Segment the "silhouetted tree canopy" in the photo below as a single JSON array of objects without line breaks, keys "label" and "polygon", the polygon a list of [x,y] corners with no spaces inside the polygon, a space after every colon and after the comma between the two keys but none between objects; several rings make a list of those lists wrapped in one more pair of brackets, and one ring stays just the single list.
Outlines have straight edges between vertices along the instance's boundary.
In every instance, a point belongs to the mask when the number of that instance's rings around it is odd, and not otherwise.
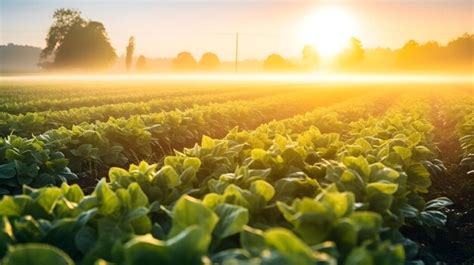
[{"label": "silhouetted tree canopy", "polygon": [[292,70],[293,67],[291,63],[280,55],[278,54],[270,54],[265,60],[263,64],[263,67],[265,71],[272,71],[276,72],[281,71],[287,71]]},{"label": "silhouetted tree canopy", "polygon": [[338,61],[338,65],[343,68],[352,68],[358,65],[364,60],[365,52],[362,46],[362,45],[361,41],[356,38],[351,38],[350,40],[349,47],[344,50],[338,57],[337,59]]},{"label": "silhouetted tree canopy", "polygon": [[209,52],[205,52],[207,53],[204,53],[199,61],[199,67],[201,70],[208,71],[214,71],[218,69],[220,65],[220,61],[217,55],[213,53]]},{"label": "silhouetted tree canopy", "polygon": [[141,71],[142,72],[147,70],[147,66],[146,57],[142,55],[140,55],[137,60],[136,65],[136,67],[135,65],[137,71]]},{"label": "silhouetted tree canopy", "polygon": [[128,44],[126,48],[126,59],[125,57],[126,65],[126,71],[129,72],[131,68],[133,57],[135,46],[135,39],[132,35],[129,39]]},{"label": "silhouetted tree canopy", "polygon": [[405,70],[431,70],[444,71],[449,69],[468,68],[472,68],[474,60],[474,34],[465,34],[447,43],[447,46],[443,46],[438,43],[439,42],[431,41],[421,44],[413,40],[408,41],[401,49],[397,51],[397,66]]},{"label": "silhouetted tree canopy", "polygon": [[471,58],[474,54],[474,34],[472,34],[464,33],[463,35],[449,42],[446,46],[447,49],[453,54],[457,55],[457,57],[461,57],[462,56],[467,57],[471,56]]},{"label": "silhouetted tree canopy", "polygon": [[311,45],[305,45],[302,51],[302,55],[303,67],[304,70],[312,70],[316,68],[319,61],[319,56],[315,48]]},{"label": "silhouetted tree canopy", "polygon": [[182,71],[192,71],[196,70],[197,66],[197,63],[195,59],[190,52],[182,52],[177,55],[177,56],[173,61],[173,66],[175,70]]},{"label": "silhouetted tree canopy", "polygon": [[53,16],[53,23],[50,29],[46,40],[47,46],[42,52],[43,61],[48,56],[54,54],[54,62],[43,64],[52,68],[64,68],[86,70],[97,70],[109,67],[113,64],[116,58],[116,54],[109,41],[105,28],[102,23],[94,21],[87,21],[81,17],[79,11],[68,9],[58,9]]},{"label": "silhouetted tree canopy", "polygon": [[66,9],[62,8],[56,10],[53,15],[53,23],[50,28],[46,40],[47,46],[42,50],[41,57],[45,58],[53,53],[57,46],[61,44],[67,34],[70,30],[73,25],[79,25],[83,26],[87,23],[81,16],[80,11],[72,9]]}]

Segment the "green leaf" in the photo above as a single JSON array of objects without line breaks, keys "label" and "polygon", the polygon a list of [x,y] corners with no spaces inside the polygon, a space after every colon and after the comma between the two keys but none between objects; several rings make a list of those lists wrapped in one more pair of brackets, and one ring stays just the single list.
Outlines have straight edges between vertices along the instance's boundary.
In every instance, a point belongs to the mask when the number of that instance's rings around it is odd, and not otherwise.
[{"label": "green leaf", "polygon": [[171,260],[171,254],[168,250],[164,242],[156,239],[150,234],[142,236],[137,236],[125,244],[124,248],[125,258],[125,264],[129,265],[140,264],[168,264]]},{"label": "green leaf", "polygon": [[294,229],[307,243],[312,245],[323,242],[327,237],[330,232],[330,228],[336,216],[333,211],[328,205],[310,198],[305,198],[301,199],[297,199],[293,201],[293,205],[290,207],[281,202],[277,202],[277,206],[282,213],[286,220],[294,225]]},{"label": "green leaf", "polygon": [[358,265],[362,264],[366,265],[370,265],[374,264],[374,263],[373,259],[368,250],[363,247],[360,247],[353,249],[347,257],[345,262],[344,265]]},{"label": "green leaf", "polygon": [[16,241],[14,233],[13,228],[7,216],[4,216],[0,218],[0,256],[5,256],[7,249],[8,245],[12,244]]},{"label": "green leaf", "polygon": [[166,187],[173,188],[181,184],[181,181],[179,176],[172,166],[163,166],[156,174],[157,178],[161,180],[164,184]]},{"label": "green leaf", "polygon": [[205,135],[202,138],[201,147],[204,149],[211,149],[216,145],[215,140]]},{"label": "green leaf", "polygon": [[43,244],[30,243],[27,244],[12,246],[9,250],[7,254],[1,263],[4,265],[43,265],[47,264],[62,265],[73,265],[75,264],[71,258],[67,254],[61,250],[55,247],[49,245]]},{"label": "green leaf", "polygon": [[139,207],[129,211],[128,211],[124,218],[124,221],[131,221],[143,216],[147,216],[148,212],[149,212],[148,208],[144,207]]},{"label": "green leaf", "polygon": [[16,203],[16,201],[13,197],[9,196],[4,196],[0,202],[0,216],[21,216],[23,211],[23,209],[20,205]]},{"label": "green leaf", "polygon": [[315,260],[311,248],[305,244],[295,235],[290,231],[283,228],[272,228],[264,232],[264,236],[266,244],[271,248],[279,252],[288,262],[288,264],[293,264],[304,265],[306,264],[311,265],[315,263]]},{"label": "green leaf", "polygon": [[337,217],[341,217],[349,215],[353,210],[355,199],[353,193],[347,192],[342,193],[336,192],[329,192],[324,195],[323,202],[327,204],[329,208],[333,210]]},{"label": "green leaf", "polygon": [[114,182],[119,181],[120,178],[125,177],[123,176],[129,177],[130,175],[128,171],[122,168],[117,167],[113,167],[109,169],[109,171],[108,175],[111,182]]},{"label": "green leaf", "polygon": [[381,163],[373,163],[375,164],[371,164],[371,173],[370,182],[374,182],[384,180],[388,181],[393,182],[400,177],[400,173],[397,171],[391,168],[387,167]]},{"label": "green leaf", "polygon": [[[78,203],[84,198],[84,194],[82,190],[79,185],[75,184],[70,186],[69,187],[64,197],[70,201]],[[62,186],[64,185],[68,185],[65,183],[63,183]]]},{"label": "green leaf", "polygon": [[11,161],[14,160],[23,160],[24,158],[24,157],[20,152],[18,149],[14,148],[10,148],[5,151],[5,157],[6,159]]},{"label": "green leaf", "polygon": [[207,233],[211,234],[214,228],[217,223],[219,218],[213,211],[208,208],[200,201],[187,195],[180,198],[176,203],[172,211],[172,228],[168,236],[174,236],[178,234],[189,226],[196,225],[201,228]]},{"label": "green leaf", "polygon": [[221,239],[237,233],[241,232],[244,226],[248,223],[249,219],[249,214],[247,209],[239,206],[228,204],[219,204],[215,209],[215,211],[219,217],[219,221],[215,227],[214,234],[216,237]]},{"label": "green leaf", "polygon": [[16,175],[15,164],[16,163],[9,163],[1,165],[0,166],[0,179],[8,179],[12,178]]},{"label": "green leaf", "polygon": [[253,255],[256,256],[258,255],[264,250],[265,246],[265,240],[263,231],[247,226],[245,226],[240,234],[240,241],[243,248],[248,251]]},{"label": "green leaf", "polygon": [[184,159],[183,166],[186,168],[192,168],[197,171],[200,168],[201,164],[201,160],[199,158],[193,157],[188,157]]},{"label": "green leaf", "polygon": [[436,198],[427,202],[426,205],[425,209],[426,211],[433,210],[442,210],[446,208],[448,206],[452,205],[453,203],[449,198],[443,197],[440,197]]},{"label": "green leaf", "polygon": [[372,182],[374,183],[369,183],[367,186],[368,189],[374,189],[386,194],[392,195],[393,194],[397,191],[398,187],[398,184],[382,182]]},{"label": "green leaf", "polygon": [[61,172],[66,166],[67,168],[68,163],[69,163],[68,159],[64,158],[60,158],[56,159],[49,161],[46,162],[46,166],[51,169],[57,172]]},{"label": "green leaf", "polygon": [[251,156],[253,160],[264,161],[268,154],[267,153],[265,150],[258,148],[256,148],[251,151]]},{"label": "green leaf", "polygon": [[106,184],[105,179],[102,179],[97,185],[95,190],[95,194],[99,205],[98,210],[99,213],[105,215],[109,215],[116,211],[120,206],[120,202],[119,199],[115,193],[109,188],[107,182]]},{"label": "green leaf", "polygon": [[84,254],[85,254],[89,251],[95,246],[97,239],[97,231],[94,229],[88,226],[82,226],[78,231],[75,236],[74,238],[75,246]]},{"label": "green leaf", "polygon": [[55,187],[52,187],[48,188],[44,188],[39,191],[39,195],[36,200],[39,205],[48,213],[51,213],[56,205],[59,199],[62,195],[62,192],[60,188]]},{"label": "green leaf", "polygon": [[130,206],[133,210],[135,208],[148,206],[149,203],[148,198],[139,185],[140,184],[135,183],[131,183],[128,187],[127,190],[129,194],[130,202]]},{"label": "green leaf", "polygon": [[338,221],[335,225],[332,230],[332,237],[341,251],[346,252],[350,251],[354,247],[356,246],[357,242],[357,229],[355,224],[348,218],[343,218]]},{"label": "green leaf", "polygon": [[250,189],[251,192],[261,195],[267,202],[271,200],[273,197],[275,193],[275,190],[272,185],[267,182],[263,180],[257,180],[253,182],[252,183]]},{"label": "green leaf", "polygon": [[419,145],[414,148],[414,157],[417,161],[426,160],[427,160],[436,156],[435,155],[431,150],[424,146]]},{"label": "green leaf", "polygon": [[146,215],[142,215],[138,217],[131,220],[131,226],[133,227],[134,231],[135,234],[140,235],[146,234],[151,232],[153,227],[151,219]]},{"label": "green leaf", "polygon": [[398,146],[394,146],[393,149],[403,160],[409,159],[412,155],[412,154],[409,148]]},{"label": "green leaf", "polygon": [[358,211],[351,214],[350,219],[357,225],[359,232],[359,240],[362,242],[366,240],[373,240],[379,236],[381,225],[382,227],[382,217],[378,214],[374,212],[366,211]]},{"label": "green leaf", "polygon": [[213,209],[219,204],[222,202],[222,196],[218,194],[214,193],[207,193],[203,199],[203,204],[207,207],[211,209]]},{"label": "green leaf", "polygon": [[368,163],[366,159],[362,156],[354,157],[348,156],[350,157],[344,157],[342,160],[344,164],[345,165],[350,168],[353,169],[357,170],[363,176],[364,176],[366,180],[370,175],[370,168]]},{"label": "green leaf", "polygon": [[413,164],[408,167],[407,172],[408,177],[408,181],[413,184],[416,185],[415,189],[421,192],[428,192],[428,188],[431,184],[430,174],[426,168],[420,163],[416,163],[418,164]]},{"label": "green leaf", "polygon": [[180,232],[180,233],[166,241],[166,245],[168,246],[170,252],[173,254],[172,259],[172,264],[201,264],[202,258],[207,252],[212,239],[210,233],[201,227],[193,225]]},{"label": "green leaf", "polygon": [[392,195],[381,190],[379,189],[383,189],[385,188],[381,188],[369,187],[367,190],[367,200],[369,204],[369,210],[380,213],[382,213],[389,209],[391,206],[393,201],[393,197]]},{"label": "green leaf", "polygon": [[363,138],[359,138],[354,142],[357,144],[361,146],[365,152],[369,151],[373,149],[372,145]]},{"label": "green leaf", "polygon": [[223,200],[224,202],[228,203],[242,206],[248,209],[252,206],[245,196],[244,195],[245,191],[249,193],[248,191],[244,190],[243,190],[239,187],[233,184],[232,184],[228,186],[227,186],[225,190],[224,189]]},{"label": "green leaf", "polygon": [[436,211],[425,211],[421,212],[421,218],[424,224],[431,227],[441,228],[444,227],[447,221],[447,216],[443,212],[434,210]]}]

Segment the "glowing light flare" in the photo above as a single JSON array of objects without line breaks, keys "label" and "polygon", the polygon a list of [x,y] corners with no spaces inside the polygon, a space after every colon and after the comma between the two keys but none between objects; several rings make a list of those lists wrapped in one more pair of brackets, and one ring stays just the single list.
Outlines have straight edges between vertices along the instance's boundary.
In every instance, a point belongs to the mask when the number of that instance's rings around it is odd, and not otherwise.
[{"label": "glowing light flare", "polygon": [[350,38],[358,35],[357,19],[347,10],[340,7],[330,6],[332,7],[321,7],[306,17],[303,23],[302,38],[305,44],[309,44],[314,45],[320,56],[327,59],[333,57],[344,49],[349,43]]}]

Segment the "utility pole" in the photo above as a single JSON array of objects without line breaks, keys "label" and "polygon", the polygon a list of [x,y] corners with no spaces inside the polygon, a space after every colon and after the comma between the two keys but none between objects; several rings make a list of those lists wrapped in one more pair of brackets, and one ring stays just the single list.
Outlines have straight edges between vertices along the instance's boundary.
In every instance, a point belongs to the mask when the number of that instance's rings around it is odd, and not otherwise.
[{"label": "utility pole", "polygon": [[235,50],[235,71],[237,74],[238,70],[238,57],[239,41],[239,35],[237,31],[236,35]]}]

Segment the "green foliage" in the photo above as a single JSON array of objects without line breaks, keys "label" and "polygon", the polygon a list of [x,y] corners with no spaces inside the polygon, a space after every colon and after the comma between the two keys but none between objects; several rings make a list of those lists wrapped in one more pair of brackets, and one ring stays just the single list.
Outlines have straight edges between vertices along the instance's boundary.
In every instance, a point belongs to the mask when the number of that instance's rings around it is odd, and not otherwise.
[{"label": "green foliage", "polygon": [[[126,118],[110,118],[107,122],[85,123],[78,125],[73,125],[70,129],[63,127],[47,131],[36,137],[36,141],[48,147],[52,153],[61,152],[69,162],[70,169],[80,176],[87,175],[96,177],[112,165],[126,166],[128,162],[143,159],[160,160],[164,155],[172,153],[174,149],[180,149],[185,146],[190,146],[201,138],[203,134],[209,134],[213,136],[223,135],[235,126],[240,125],[244,128],[253,128],[266,121],[276,118],[287,117],[302,110],[306,110],[321,103],[317,101],[307,105],[302,105],[298,102],[304,96],[297,96],[289,102],[287,97],[278,95],[263,98],[248,102],[237,102],[194,107],[183,111],[179,110],[142,115],[137,115]],[[23,128],[22,115],[18,124],[6,122],[6,126],[14,126],[27,133],[31,130],[36,130],[34,124],[28,129]],[[44,127],[42,121],[46,117],[35,113],[32,117],[38,118],[39,130]],[[273,109],[284,104],[288,108],[287,111],[274,113]],[[70,118],[66,115],[61,114],[61,119]],[[313,93],[311,97],[317,98],[317,94]],[[306,100],[310,95],[305,95]],[[192,104],[188,100],[186,104]],[[74,116],[74,112],[69,113]]]},{"label": "green foliage", "polygon": [[[403,105],[396,106],[381,117],[348,122],[361,116],[318,110],[286,120],[272,122],[252,131],[231,130],[223,139],[203,136],[200,144],[165,157],[158,165],[142,161],[127,168],[110,167],[108,178],[98,182],[93,192],[87,195],[76,185],[63,184],[59,187],[45,187],[38,189],[25,186],[21,195],[3,197],[0,203],[0,256],[7,260],[15,248],[36,243],[58,248],[78,264],[247,264],[403,264],[417,258],[417,246],[399,232],[403,226],[418,226],[429,232],[446,224],[445,208],[452,202],[445,197],[426,202],[421,195],[429,189],[433,169],[443,170],[443,165],[436,160],[436,151],[431,133],[432,127],[423,115],[430,106],[421,105],[402,115]],[[82,126],[58,130],[44,135],[49,137],[48,146],[60,146],[71,156],[103,161],[109,165],[116,165],[120,155],[133,149],[145,148],[142,143],[149,135],[132,144],[126,132],[148,127],[143,119],[136,117],[126,121],[110,120],[117,126],[106,130],[114,141],[106,142],[102,134]],[[172,116],[168,121],[181,127],[180,116]],[[76,134],[81,135],[64,147],[64,140]],[[163,123],[146,132],[152,134],[168,123]],[[7,165],[2,173],[7,176],[13,174]],[[50,253],[47,258],[54,258],[57,254]]]},{"label": "green foliage", "polygon": [[20,192],[23,185],[28,185],[32,187],[41,187],[49,185],[58,185],[61,183],[77,179],[76,175],[72,173],[68,166],[69,162],[61,152],[53,150],[41,141],[35,138],[29,139],[22,138],[17,136],[11,135],[6,138],[0,139],[0,195],[7,194],[16,194]]},{"label": "green foliage", "polygon": [[52,246],[43,244],[37,244],[31,243],[29,244],[19,245],[10,248],[8,253],[2,261],[2,264],[7,265],[41,265],[46,264],[69,265],[73,265],[75,264],[68,255],[61,250]]},{"label": "green foliage", "polygon": [[460,125],[459,133],[460,135],[459,141],[460,141],[462,152],[462,156],[461,165],[467,167],[469,170],[468,174],[474,175],[474,110],[471,104],[471,112],[464,117],[464,119]]},{"label": "green foliage", "polygon": [[46,40],[47,46],[42,52],[42,59],[46,59],[47,56],[54,53],[54,62],[51,64],[41,63],[47,68],[62,68],[88,70],[97,70],[109,67],[113,64],[117,56],[108,39],[104,24],[94,21],[88,21],[81,17],[81,12],[70,9],[57,9],[53,16],[54,21],[50,29]]}]

